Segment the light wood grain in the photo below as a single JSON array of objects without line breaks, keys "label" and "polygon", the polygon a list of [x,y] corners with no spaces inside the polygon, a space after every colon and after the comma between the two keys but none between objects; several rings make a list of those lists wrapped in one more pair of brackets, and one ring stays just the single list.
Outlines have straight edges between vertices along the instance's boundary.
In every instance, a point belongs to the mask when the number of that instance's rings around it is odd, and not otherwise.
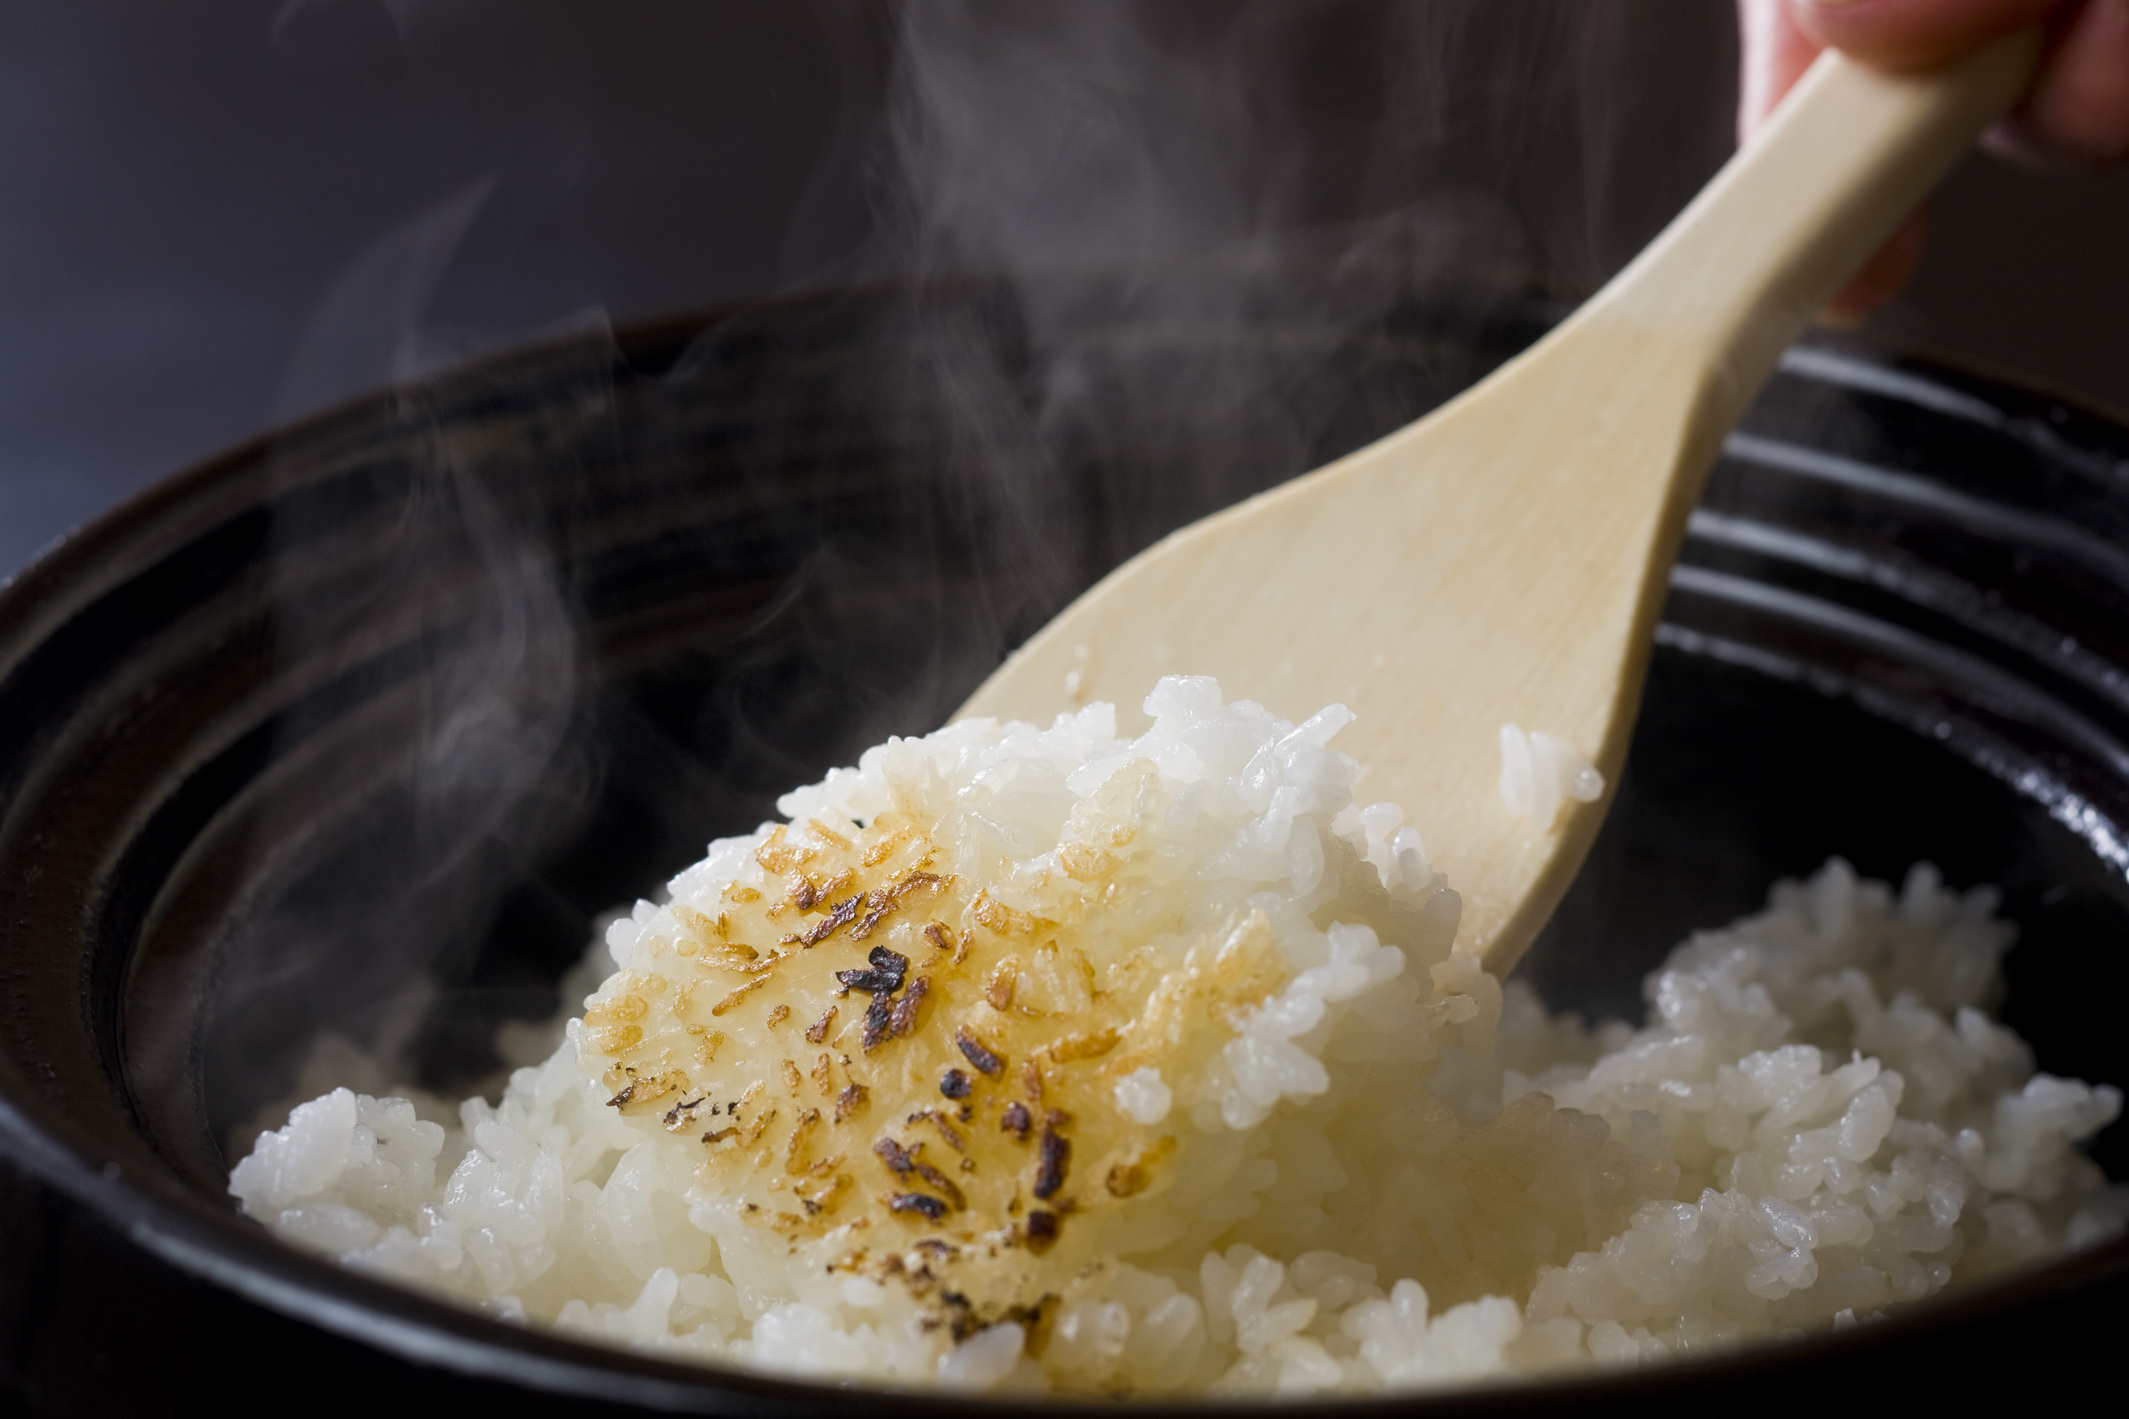
[{"label": "light wood grain", "polygon": [[2034,36],[2016,36],[1937,74],[1890,77],[1829,55],[1817,64],[1773,121],[1623,273],[1543,342],[1437,413],[1328,466],[1173,534],[1094,586],[992,675],[961,712],[1042,721],[1088,700],[1114,700],[1127,733],[1145,725],[1138,703],[1161,674],[1213,674],[1229,698],[1250,698],[1294,720],[1338,700],[1359,714],[1336,744],[1369,767],[1357,797],[1400,803],[1464,902],[1458,942],[1506,970],[1561,899],[1611,800],[1569,805],[1549,829],[1510,814],[1498,793],[1500,726],[1509,721],[1565,739],[1618,783],[1666,583],[1688,513],[1725,434],[1807,321],[2024,85],[2038,53]]}]

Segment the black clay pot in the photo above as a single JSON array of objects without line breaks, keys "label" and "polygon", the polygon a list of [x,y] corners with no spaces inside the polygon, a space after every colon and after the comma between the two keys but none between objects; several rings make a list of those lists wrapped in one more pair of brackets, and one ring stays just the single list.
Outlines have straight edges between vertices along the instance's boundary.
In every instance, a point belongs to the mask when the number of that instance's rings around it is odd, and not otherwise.
[{"label": "black clay pot", "polygon": [[[886,735],[935,725],[1009,648],[1102,571],[1169,528],[1322,461],[1423,412],[1532,339],[1547,317],[1529,305],[1390,294],[1370,282],[1206,275],[1146,292],[1089,281],[1015,290],[978,285],[804,297],[512,356],[327,414],[160,486],[46,555],[0,598],[0,1373],[18,1404],[56,1412],[222,1408],[236,1395],[346,1393],[374,1401],[762,1413],[844,1406],[935,1414],[953,1401],[840,1392],[680,1365],[499,1324],[286,1250],[238,1214],[222,1190],[232,1138],[290,1087],[313,1040],[329,1030],[397,1054],[424,1084],[462,1090],[492,1071],[495,1026],[545,1014],[595,915],[770,814],[774,796]],[[2020,928],[2007,1012],[2051,1071],[2121,1082],[2129,899],[2129,430],[2030,394],[1850,348],[1796,350],[1716,472],[1676,577],[1629,770],[1588,870],[1526,968],[1554,1004],[1637,1013],[1639,976],[1684,932],[1756,907],[1770,881],[1839,854],[1881,877],[1928,857],[1956,884],[1997,881]],[[1991,1370],[2102,1380],[2129,1292],[2125,1241],[1856,1330],[1653,1370],[1359,1406],[1505,1412],[1689,1401],[1750,1409],[1811,1404],[1873,1382],[1953,1398]],[[2127,1172],[2120,1128],[2097,1145],[2114,1174]]]}]

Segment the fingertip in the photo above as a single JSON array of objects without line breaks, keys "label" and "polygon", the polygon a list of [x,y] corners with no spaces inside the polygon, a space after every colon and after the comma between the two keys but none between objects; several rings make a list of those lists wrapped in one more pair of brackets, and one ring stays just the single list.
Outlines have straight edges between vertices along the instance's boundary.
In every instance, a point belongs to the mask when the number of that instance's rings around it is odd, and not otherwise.
[{"label": "fingertip", "polygon": [[2087,0],[2063,30],[2046,61],[2037,85],[2017,116],[2017,131],[2041,149],[2042,166],[2068,164],[2085,168],[2113,166],[2129,158],[2129,0]]},{"label": "fingertip", "polygon": [[1993,124],[1981,137],[1977,146],[1994,158],[2045,174],[2068,177],[2095,175],[2118,165],[2122,158],[2086,155],[2040,131],[2018,115]]},{"label": "fingertip", "polygon": [[1834,47],[1863,62],[1885,68],[1905,70],[1931,67],[1945,62],[1986,41],[2043,22],[2064,6],[2066,0],[1787,0],[1796,27],[1821,45]]},{"label": "fingertip", "polygon": [[1738,0],[1742,57],[1738,118],[1739,143],[1748,141],[1817,57],[1821,47],[1796,27],[1787,0]]}]

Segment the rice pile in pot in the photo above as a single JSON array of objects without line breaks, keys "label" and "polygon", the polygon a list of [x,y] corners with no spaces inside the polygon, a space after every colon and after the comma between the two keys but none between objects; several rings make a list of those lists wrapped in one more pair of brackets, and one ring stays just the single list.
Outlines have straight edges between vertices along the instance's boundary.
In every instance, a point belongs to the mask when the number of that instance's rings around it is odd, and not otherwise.
[{"label": "rice pile in pot", "polygon": [[1808,882],[1778,884],[1764,913],[1690,939],[1647,981],[1648,1024],[1584,1026],[1456,949],[1457,898],[1395,806],[1352,801],[1357,766],[1330,746],[1349,714],[1336,705],[1295,727],[1199,678],[1169,678],[1147,700],[1151,731],[1122,741],[1104,704],[1039,728],[979,720],[888,743],[779,802],[788,821],[727,841],[609,928],[586,969],[602,980],[549,1058],[516,1070],[497,1104],[471,1098],[444,1124],[433,1102],[336,1090],[299,1107],[233,1170],[231,1192],[278,1236],[349,1266],[607,1342],[802,1375],[1009,1392],[1302,1394],[1407,1388],[1577,1363],[1627,1362],[1863,1319],[1958,1283],[2118,1232],[2129,1203],[2075,1147],[2119,1112],[2119,1092],[2035,1073],[2029,1049],[1985,1014],[2011,934],[1986,888],[1959,895],[1918,866],[1897,892],[1831,862]]}]

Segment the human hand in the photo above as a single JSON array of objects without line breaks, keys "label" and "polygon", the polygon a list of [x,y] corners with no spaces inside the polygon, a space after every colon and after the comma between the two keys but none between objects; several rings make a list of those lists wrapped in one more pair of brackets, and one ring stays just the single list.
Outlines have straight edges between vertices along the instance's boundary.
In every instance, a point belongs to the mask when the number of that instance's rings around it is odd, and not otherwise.
[{"label": "human hand", "polygon": [[[1984,145],[2003,156],[2043,167],[2084,169],[2115,165],[2129,158],[2129,0],[1738,0],[1743,45],[1739,117],[1740,140],[1750,138],[1822,49],[1830,45],[1865,63],[1891,69],[1929,68],[2014,29],[2046,23],[2053,35],[2033,87],[2012,116],[1985,136]],[[1827,315],[1837,323],[1854,321],[1889,300],[1906,284],[1920,258],[1926,214],[1918,211],[1832,303]]]}]

